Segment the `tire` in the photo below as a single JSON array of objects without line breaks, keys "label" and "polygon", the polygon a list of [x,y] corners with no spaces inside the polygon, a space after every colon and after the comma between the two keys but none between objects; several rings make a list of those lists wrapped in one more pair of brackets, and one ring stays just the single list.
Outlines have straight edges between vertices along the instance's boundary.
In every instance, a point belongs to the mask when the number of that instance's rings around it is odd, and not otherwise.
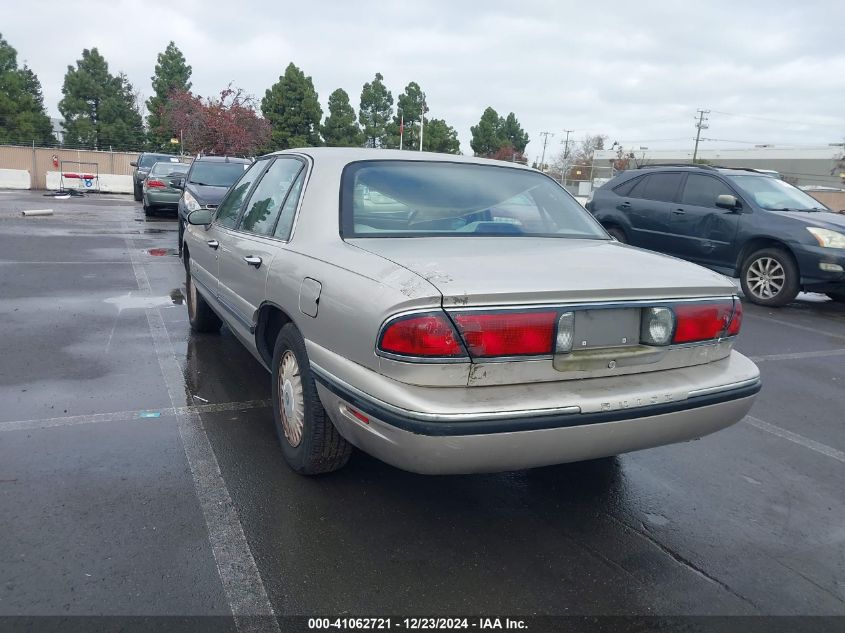
[{"label": "tire", "polygon": [[827,292],[827,296],[834,301],[842,303],[845,303],[845,292]]},{"label": "tire", "polygon": [[300,474],[311,475],[332,472],[344,466],[351,455],[352,447],[339,433],[325,411],[319,398],[302,337],[294,325],[289,323],[281,329],[274,348],[272,370],[272,391],[274,422],[284,458],[291,469]]},{"label": "tire", "polygon": [[215,313],[202,296],[197,290],[192,278],[190,271],[190,262],[186,260],[186,300],[190,326],[193,332],[204,333],[219,332],[222,325],[222,321],[219,316]]},{"label": "tire", "polygon": [[135,201],[141,201],[142,199],[142,191],[140,187],[133,183],[133,197]]},{"label": "tire", "polygon": [[181,258],[183,254],[184,229],[184,225],[182,220],[177,211],[177,221],[179,222],[178,233],[178,243],[177,248],[179,257]]},{"label": "tire", "polygon": [[760,305],[772,307],[781,307],[793,301],[800,290],[800,274],[794,260],[790,254],[779,248],[765,248],[751,254],[746,259],[742,267],[740,280],[743,293],[751,302]]},{"label": "tire", "polygon": [[628,240],[624,230],[616,226],[609,226],[611,227],[606,227],[606,231],[617,241],[624,244],[628,244]]},{"label": "tire", "polygon": [[153,211],[153,207],[147,204],[147,203],[146,199],[142,197],[142,206],[144,213],[147,217],[151,216]]}]

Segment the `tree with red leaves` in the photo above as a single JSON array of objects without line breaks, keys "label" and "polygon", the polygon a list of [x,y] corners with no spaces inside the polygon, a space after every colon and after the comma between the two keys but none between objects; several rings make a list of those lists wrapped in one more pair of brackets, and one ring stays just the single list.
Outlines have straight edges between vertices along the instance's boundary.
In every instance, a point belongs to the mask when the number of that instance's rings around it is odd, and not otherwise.
[{"label": "tree with red leaves", "polygon": [[190,154],[200,153],[216,155],[234,155],[251,156],[267,145],[270,137],[270,124],[256,113],[254,98],[230,86],[220,92],[219,97],[205,99],[182,89],[172,92],[166,105],[162,107],[160,132],[182,140],[182,152]]}]

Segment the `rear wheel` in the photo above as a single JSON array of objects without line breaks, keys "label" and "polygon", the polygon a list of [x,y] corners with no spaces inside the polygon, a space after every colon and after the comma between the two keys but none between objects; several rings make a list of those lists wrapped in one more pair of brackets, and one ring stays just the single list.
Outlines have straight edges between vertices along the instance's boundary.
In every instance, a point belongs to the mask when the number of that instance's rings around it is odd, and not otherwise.
[{"label": "rear wheel", "polygon": [[779,248],[765,248],[751,254],[745,261],[742,268],[741,281],[742,291],[751,302],[761,305],[773,307],[783,306],[794,300],[800,290],[800,275],[797,267],[791,255]]},{"label": "rear wheel", "polygon": [[142,199],[142,191],[141,189],[137,184],[133,184],[133,196],[135,201],[141,201]]},{"label": "rear wheel", "polygon": [[616,226],[606,227],[607,232],[617,241],[624,244],[628,243],[627,237],[624,231],[620,228]]},{"label": "rear wheel", "polygon": [[142,197],[142,205],[145,216],[149,217],[152,213],[153,209],[151,205],[149,205],[146,199]]},{"label": "rear wheel", "polygon": [[193,331],[202,333],[219,331],[222,324],[221,320],[208,304],[198,291],[190,273],[190,260],[186,261],[186,290],[188,311],[190,326]]},{"label": "rear wheel", "polygon": [[294,325],[289,323],[280,330],[274,349],[272,370],[274,422],[285,461],[296,472],[307,475],[331,472],[345,466],[353,448],[339,433],[324,409],[318,395],[303,339]]}]

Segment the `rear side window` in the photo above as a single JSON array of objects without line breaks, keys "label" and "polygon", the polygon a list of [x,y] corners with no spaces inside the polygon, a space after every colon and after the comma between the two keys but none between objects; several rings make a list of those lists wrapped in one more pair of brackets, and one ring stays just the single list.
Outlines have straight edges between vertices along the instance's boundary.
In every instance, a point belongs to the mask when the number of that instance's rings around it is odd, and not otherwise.
[{"label": "rear side window", "polygon": [[284,240],[288,240],[290,235],[298,203],[304,182],[305,176],[305,169],[303,168],[300,172],[295,182],[291,187],[285,200],[284,205],[275,229],[274,236]]},{"label": "rear side window", "polygon": [[729,188],[716,178],[695,174],[689,174],[686,182],[681,200],[683,204],[705,207],[716,208],[715,201],[717,196],[725,194],[733,195],[733,193]]},{"label": "rear side window", "polygon": [[667,202],[674,202],[683,177],[682,173],[658,173],[649,175],[646,179],[641,194],[636,197],[646,198],[644,199]]},{"label": "rear side window", "polygon": [[613,191],[618,195],[624,197],[628,197],[632,195],[632,191],[637,185],[641,183],[643,179],[641,176],[637,178],[632,178],[625,182],[613,188]]}]

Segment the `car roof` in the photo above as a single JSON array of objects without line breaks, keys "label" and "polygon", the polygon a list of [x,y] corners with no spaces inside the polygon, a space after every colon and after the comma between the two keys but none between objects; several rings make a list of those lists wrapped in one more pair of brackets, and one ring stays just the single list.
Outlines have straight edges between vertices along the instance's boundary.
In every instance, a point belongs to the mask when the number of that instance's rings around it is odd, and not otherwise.
[{"label": "car roof", "polygon": [[418,151],[365,148],[316,147],[309,147],[284,150],[269,155],[282,155],[287,154],[306,155],[317,161],[322,161],[338,163],[348,163],[377,160],[416,161],[475,164],[502,167],[510,167],[532,171],[537,170],[517,162],[503,161],[471,156]]},{"label": "car roof", "polygon": [[220,162],[224,163],[247,164],[253,161],[250,159],[241,157],[219,156],[199,156],[195,158],[193,162]]}]

